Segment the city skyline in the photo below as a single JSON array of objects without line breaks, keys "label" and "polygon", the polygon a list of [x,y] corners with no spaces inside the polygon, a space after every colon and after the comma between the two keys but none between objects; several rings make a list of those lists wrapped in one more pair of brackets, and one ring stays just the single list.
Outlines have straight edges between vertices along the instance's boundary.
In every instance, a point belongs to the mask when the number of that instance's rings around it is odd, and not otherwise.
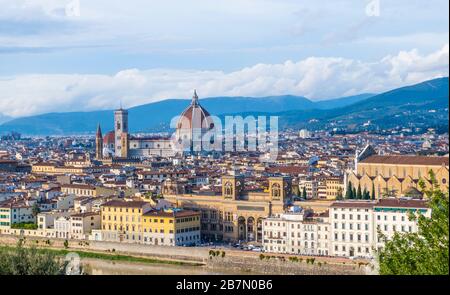
[{"label": "city skyline", "polygon": [[[346,290],[356,287],[341,278],[327,285],[325,275],[448,275],[449,195],[449,73],[448,2],[443,0],[302,0],[128,0],[0,0],[0,278],[4,275],[216,275],[214,279],[185,278],[172,281],[146,281],[141,286],[163,286],[165,290],[215,292],[219,290],[285,293],[295,290],[279,280],[279,275],[325,276],[310,285],[316,294],[324,286],[334,293],[339,281]],[[248,279],[222,278],[227,275],[269,275]],[[420,282],[427,290],[437,284]],[[105,286],[129,288],[128,283]],[[404,282],[415,289],[414,280]],[[296,277],[290,276],[296,286],[300,285]]]}]

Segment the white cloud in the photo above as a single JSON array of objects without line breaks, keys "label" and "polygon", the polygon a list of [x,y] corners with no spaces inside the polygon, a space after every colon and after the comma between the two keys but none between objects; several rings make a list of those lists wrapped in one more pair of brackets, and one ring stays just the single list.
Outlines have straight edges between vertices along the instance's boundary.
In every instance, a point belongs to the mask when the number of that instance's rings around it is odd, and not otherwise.
[{"label": "white cloud", "polygon": [[449,75],[449,45],[447,44],[440,49],[428,55],[422,55],[418,50],[402,51],[394,56],[387,56],[375,62],[368,62],[350,59],[331,57],[310,57],[297,62],[289,61],[279,64],[257,64],[234,72],[164,69],[139,70],[135,69],[123,70],[114,75],[81,75],[75,74],[53,75],[45,74],[22,75],[11,77],[0,77],[0,113],[14,117],[49,112],[84,111],[115,108],[121,103],[127,107],[157,101],[168,98],[187,98],[195,87],[202,97],[221,96],[260,96],[290,94],[305,96],[314,99],[330,98],[368,92],[379,92],[437,77]]}]

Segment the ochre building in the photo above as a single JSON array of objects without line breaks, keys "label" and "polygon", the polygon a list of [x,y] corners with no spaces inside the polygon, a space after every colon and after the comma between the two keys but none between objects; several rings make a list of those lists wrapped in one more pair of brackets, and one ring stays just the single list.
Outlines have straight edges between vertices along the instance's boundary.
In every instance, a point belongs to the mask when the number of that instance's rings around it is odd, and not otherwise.
[{"label": "ochre building", "polygon": [[355,169],[347,174],[347,180],[357,189],[360,185],[363,192],[364,188],[372,194],[372,190],[375,189],[375,195],[377,199],[385,197],[416,196],[420,195],[420,187],[419,182],[422,181],[428,189],[432,186],[429,172],[433,171],[437,182],[441,189],[448,192],[449,168],[449,157],[443,157],[416,156],[402,155],[394,155],[384,156],[375,154],[371,147],[367,147],[355,160]]},{"label": "ochre building", "polygon": [[221,240],[230,242],[245,241],[251,241],[262,242],[262,220],[274,214],[283,213],[286,205],[291,201],[291,179],[286,177],[273,177],[269,178],[269,188],[267,193],[262,190],[254,191],[244,191],[244,178],[239,176],[222,176],[222,190],[221,194],[165,194],[164,198],[182,208],[201,211],[201,233],[203,238],[213,240]]}]

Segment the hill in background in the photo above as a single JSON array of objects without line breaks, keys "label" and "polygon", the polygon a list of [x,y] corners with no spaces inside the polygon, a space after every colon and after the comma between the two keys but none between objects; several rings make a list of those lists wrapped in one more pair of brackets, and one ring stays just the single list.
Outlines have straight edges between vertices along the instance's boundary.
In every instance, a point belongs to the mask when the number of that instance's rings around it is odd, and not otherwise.
[{"label": "hill in background", "polygon": [[[340,129],[357,129],[365,124],[374,129],[390,128],[400,126],[413,128],[418,127],[433,127],[448,128],[448,114],[449,82],[448,76],[427,81],[417,84],[392,90],[378,95],[366,94],[314,102],[304,97],[290,95],[262,97],[218,97],[201,99],[200,103],[213,115],[222,116],[229,114],[246,116],[275,115],[280,117],[280,128],[298,128],[319,129],[323,128]],[[26,135],[56,135],[91,134],[95,132],[97,124],[101,124],[104,131],[113,130],[113,109],[104,111],[56,113],[43,114],[36,116],[14,119],[0,125],[0,132],[16,131]],[[191,100],[183,99],[169,99],[157,102],[134,107],[129,109],[129,124],[131,132],[154,132],[169,131],[169,123],[172,118],[179,115],[189,104]]]}]

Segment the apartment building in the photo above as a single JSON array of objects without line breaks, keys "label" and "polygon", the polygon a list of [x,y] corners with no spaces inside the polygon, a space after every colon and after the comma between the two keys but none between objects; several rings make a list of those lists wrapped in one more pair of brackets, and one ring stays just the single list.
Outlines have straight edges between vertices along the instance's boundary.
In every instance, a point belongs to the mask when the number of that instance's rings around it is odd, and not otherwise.
[{"label": "apartment building", "polygon": [[32,208],[35,201],[31,201],[24,199],[19,199],[13,198],[7,200],[0,203],[0,228],[10,228],[13,224],[34,222],[35,218],[33,215]]},{"label": "apartment building", "polygon": [[61,186],[61,191],[66,194],[72,194],[77,196],[86,197],[93,197],[97,196],[97,191],[95,186],[84,184],[67,184]]},{"label": "apartment building", "polygon": [[374,201],[345,201],[333,203],[330,208],[331,238],[331,254],[334,256],[371,258],[375,256],[377,250],[384,246],[384,241],[380,236],[378,230],[388,239],[392,237],[395,232],[417,232],[417,222],[408,219],[410,212],[416,214],[421,214],[427,217],[431,217],[431,211],[427,206],[426,201],[402,198],[399,199],[391,198]]},{"label": "apartment building", "polygon": [[54,220],[54,228],[55,236],[56,238],[65,239],[69,239],[70,237],[70,224],[71,224],[69,216],[60,216]]},{"label": "apartment building", "polygon": [[376,202],[368,201],[346,201],[344,202],[336,202],[331,205],[330,210],[330,216],[331,230],[330,234],[331,238],[331,252],[332,256],[346,256],[355,257],[353,256],[371,258],[373,253],[372,250],[375,228],[374,222],[373,207]]},{"label": "apartment building", "polygon": [[38,229],[43,230],[55,229],[54,228],[56,219],[62,216],[66,217],[70,215],[70,212],[66,211],[52,211],[50,212],[43,212],[38,214],[37,217],[37,221]]},{"label": "apartment building", "polygon": [[200,225],[200,217],[201,213],[199,212],[188,210],[171,209],[167,210],[154,210],[144,213],[143,218],[143,223],[142,227],[143,231],[143,243],[146,244],[171,246],[192,245],[199,244],[201,240]]},{"label": "apartment building", "polygon": [[142,243],[142,218],[143,214],[151,210],[150,203],[142,201],[131,201],[113,200],[106,203],[101,206],[101,223],[102,235],[101,239],[109,241],[115,241],[137,243]]},{"label": "apartment building", "polygon": [[71,215],[69,220],[70,222],[70,226],[69,231],[71,239],[86,239],[90,233],[94,230],[100,229],[101,225],[100,214],[99,212],[86,212],[84,213],[80,213]]},{"label": "apartment building", "polygon": [[328,240],[330,225],[328,221],[328,214],[324,214],[316,216],[313,215],[312,211],[300,209],[292,212],[281,214],[265,219],[263,223],[263,246],[265,251],[269,252],[308,255],[329,255],[329,248],[330,244]]},{"label": "apartment building", "polygon": [[302,192],[304,188],[306,190],[307,198],[308,199],[317,199],[318,197],[318,182],[314,179],[300,179],[299,182],[299,188],[300,192]]},{"label": "apartment building", "polygon": [[263,220],[263,242],[264,250],[268,252],[307,255],[319,255],[347,257],[373,258],[376,254],[376,250],[382,248],[386,239],[390,239],[397,232],[414,232],[418,231],[417,222],[409,218],[410,213],[421,214],[427,217],[431,217],[431,211],[427,206],[426,201],[402,198],[398,199],[391,198],[375,201],[362,201],[358,200],[346,201],[338,201],[331,204],[329,211],[317,215],[308,210],[301,210],[272,216]]},{"label": "apartment building", "polygon": [[[380,230],[387,239],[390,239],[397,232],[403,233],[408,232],[417,232],[418,228],[417,222],[409,218],[409,212],[419,213],[427,217],[431,217],[431,209],[427,207],[426,202],[417,200],[413,201],[398,199],[381,199],[373,208],[375,221],[377,230]],[[384,245],[384,241],[382,237],[376,236],[375,240],[376,242],[376,249],[380,249]]]}]

